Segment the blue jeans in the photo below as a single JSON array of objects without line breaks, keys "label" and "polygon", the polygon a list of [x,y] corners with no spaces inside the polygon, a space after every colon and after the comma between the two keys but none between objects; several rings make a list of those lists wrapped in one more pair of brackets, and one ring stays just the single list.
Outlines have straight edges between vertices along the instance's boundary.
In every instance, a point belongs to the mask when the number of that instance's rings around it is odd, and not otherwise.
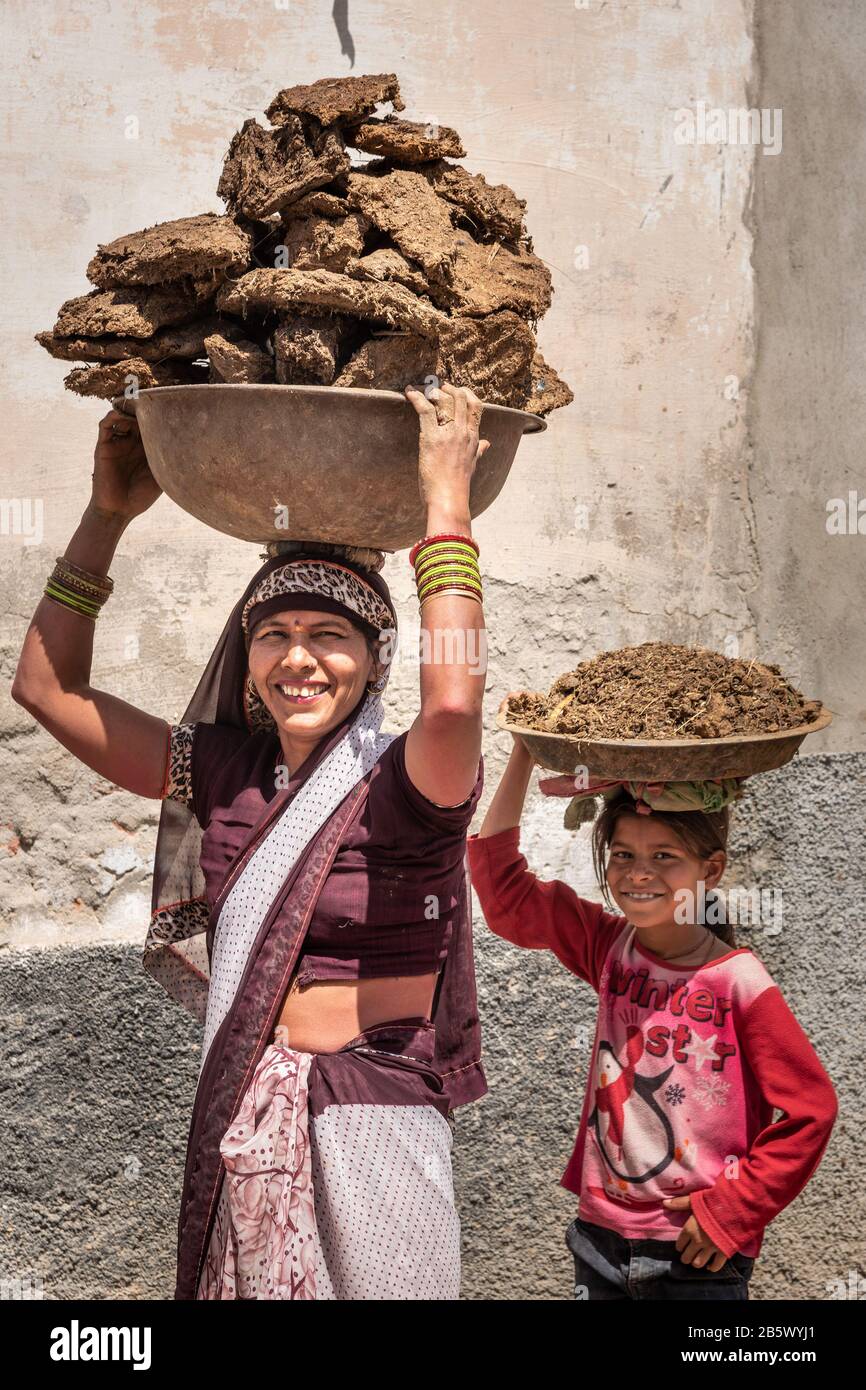
[{"label": "blue jeans", "polygon": [[685,1264],[676,1248],[675,1241],[656,1239],[628,1239],[611,1230],[576,1218],[566,1230],[566,1243],[573,1256],[575,1265],[575,1298],[594,1300],[748,1300],[748,1282],[755,1260],[738,1253],[729,1258],[718,1272]]}]

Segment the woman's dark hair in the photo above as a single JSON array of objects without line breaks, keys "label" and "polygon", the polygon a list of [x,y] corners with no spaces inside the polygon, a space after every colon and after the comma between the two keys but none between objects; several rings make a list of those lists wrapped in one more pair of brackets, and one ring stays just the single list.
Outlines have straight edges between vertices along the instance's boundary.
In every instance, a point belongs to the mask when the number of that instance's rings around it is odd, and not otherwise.
[{"label": "woman's dark hair", "polygon": [[377,549],[345,545],[321,541],[290,540],[269,541],[261,555],[262,560],[279,556],[290,557],[294,555],[306,558],[321,558],[346,561],[377,574],[383,567],[385,562],[385,553]]},{"label": "woman's dark hair", "polygon": [[[726,851],[730,824],[730,808],[726,806],[718,812],[689,811],[685,812],[651,811],[653,822],[662,822],[671,829],[690,854],[701,859],[707,858],[717,851]],[[635,800],[623,789],[607,802],[592,826],[592,852],[594,869],[605,900],[609,907],[614,907],[607,880],[607,859],[617,823],[623,814],[637,814]],[[733,927],[726,919],[716,923],[706,924],[721,940],[732,947],[736,945]],[[716,898],[716,905],[722,909],[721,899]],[[707,897],[709,902],[715,896],[710,893]],[[719,915],[726,916],[722,910]]]},{"label": "woman's dark hair", "polygon": [[359,624],[352,624],[361,632],[364,637],[370,656],[374,664],[374,669],[377,669],[380,661],[381,641],[378,635],[372,635]]}]

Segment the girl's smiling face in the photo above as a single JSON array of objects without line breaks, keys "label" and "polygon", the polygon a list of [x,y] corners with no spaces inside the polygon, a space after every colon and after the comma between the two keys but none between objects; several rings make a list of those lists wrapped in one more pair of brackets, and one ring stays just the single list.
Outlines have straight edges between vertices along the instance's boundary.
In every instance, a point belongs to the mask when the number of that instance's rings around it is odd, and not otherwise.
[{"label": "girl's smiling face", "polygon": [[253,627],[247,656],[250,675],[279,730],[306,740],[319,740],[344,719],[355,707],[365,692],[366,683],[375,675],[375,664],[363,632],[343,616],[291,608],[268,615]]},{"label": "girl's smiling face", "polygon": [[726,854],[720,850],[705,858],[695,857],[667,823],[656,820],[652,814],[642,815],[626,811],[617,817],[606,863],[606,877],[611,895],[622,913],[638,928],[667,927],[675,922],[675,911],[684,898],[675,895],[688,891],[692,908],[698,902],[700,882],[707,892],[718,883],[726,866]]}]

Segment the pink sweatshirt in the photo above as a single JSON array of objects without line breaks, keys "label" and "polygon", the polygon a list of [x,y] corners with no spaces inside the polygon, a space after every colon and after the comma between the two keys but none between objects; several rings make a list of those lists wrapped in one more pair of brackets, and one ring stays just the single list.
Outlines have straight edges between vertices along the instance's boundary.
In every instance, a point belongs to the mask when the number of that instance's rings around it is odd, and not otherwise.
[{"label": "pink sweatshirt", "polygon": [[[690,1213],[662,1208],[663,1199],[689,1194],[697,1222],[725,1254],[758,1255],[765,1226],[802,1190],[824,1153],[837,1111],[834,1089],[810,1043],[767,971],[749,949],[735,949],[703,966],[685,967],[660,959],[642,947],[627,919],[580,897],[563,881],[539,882],[519,850],[519,826],[486,838],[468,837],[471,878],[490,929],[518,946],[550,949],[571,972],[590,983],[599,995],[599,1010],[585,1099],[575,1146],[561,1183],[579,1196],[579,1217],[630,1238],[674,1239]],[[774,1123],[774,1108],[784,1112]]]}]

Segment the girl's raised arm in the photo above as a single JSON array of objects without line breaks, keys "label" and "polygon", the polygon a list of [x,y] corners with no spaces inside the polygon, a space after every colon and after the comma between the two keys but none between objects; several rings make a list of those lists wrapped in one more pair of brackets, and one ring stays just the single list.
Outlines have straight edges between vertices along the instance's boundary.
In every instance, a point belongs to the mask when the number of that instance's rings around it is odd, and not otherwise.
[{"label": "girl's raised arm", "polygon": [[604,961],[613,941],[625,925],[625,917],[605,912],[601,905],[580,897],[569,885],[559,880],[541,881],[530,869],[520,849],[520,818],[534,760],[516,736],[510,759],[478,834],[468,837],[467,846],[472,881],[488,925],[493,932],[520,947],[551,950],[570,971],[591,984],[597,991]]},{"label": "girl's raised arm", "polygon": [[534,760],[520,739],[515,736],[512,751],[501,780],[482,823],[478,837],[483,839],[519,825],[530,778],[535,764]]}]

